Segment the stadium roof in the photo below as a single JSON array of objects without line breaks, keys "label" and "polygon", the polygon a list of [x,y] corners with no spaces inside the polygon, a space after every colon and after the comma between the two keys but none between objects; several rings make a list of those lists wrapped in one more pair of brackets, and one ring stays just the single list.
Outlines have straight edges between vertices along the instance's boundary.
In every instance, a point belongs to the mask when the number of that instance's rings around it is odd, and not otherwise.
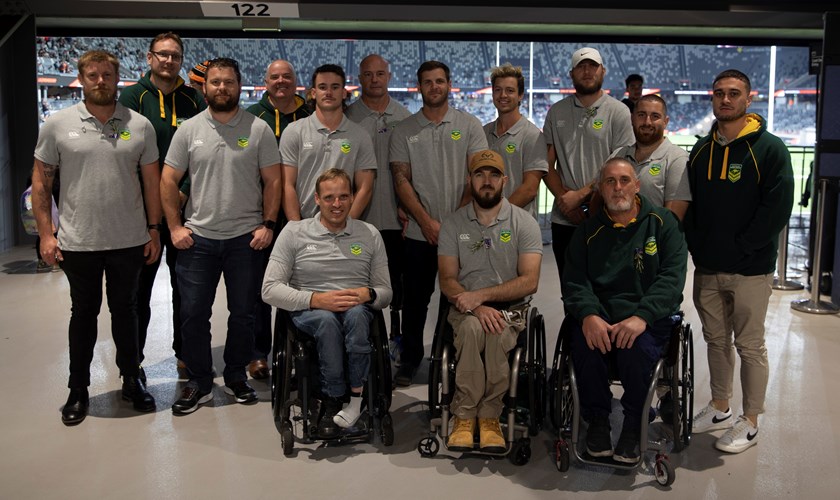
[{"label": "stadium roof", "polygon": [[[364,2],[349,2],[317,0],[270,0],[264,3],[182,0],[81,0],[58,2],[54,0],[14,0],[3,3],[0,12],[5,15],[34,14],[38,33],[92,33],[113,34],[114,30],[132,30],[145,33],[159,32],[162,27],[201,36],[224,31],[224,36],[237,36],[245,30],[269,30],[275,33],[262,36],[278,36],[276,32],[281,29],[284,37],[317,37],[329,32],[330,36],[400,38],[409,33],[424,33],[433,38],[458,36],[468,38],[530,39],[562,36],[567,39],[577,37],[615,39],[685,40],[738,39],[783,44],[820,40],[823,34],[823,13],[832,9],[828,2],[799,1],[793,2],[740,0],[734,3],[713,0],[692,2],[651,0],[636,3],[644,8],[632,6],[630,1],[602,0],[598,2],[575,0],[426,0],[368,0]],[[242,36],[255,36],[250,31]]]}]

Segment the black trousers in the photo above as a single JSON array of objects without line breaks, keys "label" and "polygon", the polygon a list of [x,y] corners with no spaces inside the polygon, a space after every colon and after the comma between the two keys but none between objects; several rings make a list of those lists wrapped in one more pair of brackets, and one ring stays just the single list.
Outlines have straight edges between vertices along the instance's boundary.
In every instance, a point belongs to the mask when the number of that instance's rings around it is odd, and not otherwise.
[{"label": "black trousers", "polygon": [[144,264],[143,245],[124,249],[86,252],[62,251],[64,259],[60,264],[69,282],[72,308],[69,329],[69,346],[70,372],[68,388],[82,388],[90,385],[90,368],[97,336],[97,320],[102,300],[102,277],[104,272],[106,295],[111,317],[112,336],[116,346],[116,360],[122,376],[139,376],[138,322],[137,315],[137,294],[140,271]]},{"label": "black trousers", "polygon": [[164,256],[170,272],[170,283],[172,290],[172,316],[173,336],[172,347],[176,357],[181,360],[181,338],[179,312],[181,305],[181,300],[175,270],[178,250],[172,242],[168,227],[165,221],[161,225],[160,236],[161,246],[166,249],[154,263],[143,266],[140,276],[137,301],[139,356],[140,364],[144,359],[144,351],[151,314],[151,297],[157,271]]},{"label": "black trousers", "polygon": [[412,263],[404,268],[404,295],[402,319],[402,347],[401,362],[417,367],[421,362],[424,356],[424,329],[430,300],[435,288],[435,280],[438,268],[437,261],[437,246],[426,242],[405,238],[405,263]]}]

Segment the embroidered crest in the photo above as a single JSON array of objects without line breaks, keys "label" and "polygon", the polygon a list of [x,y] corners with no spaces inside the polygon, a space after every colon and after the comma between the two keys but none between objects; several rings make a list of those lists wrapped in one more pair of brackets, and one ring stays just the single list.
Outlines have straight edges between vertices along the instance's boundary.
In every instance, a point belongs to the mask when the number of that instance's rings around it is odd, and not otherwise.
[{"label": "embroidered crest", "polygon": [[342,153],[347,154],[351,151],[351,145],[349,141],[345,140],[340,144],[340,149]]},{"label": "embroidered crest", "polygon": [[602,129],[604,125],[604,121],[601,119],[597,119],[593,121],[593,129],[597,130],[601,130]]},{"label": "embroidered crest", "polygon": [[742,165],[740,164],[730,164],[728,170],[727,176],[729,181],[733,183],[739,181],[741,177]]},{"label": "embroidered crest", "polygon": [[451,139],[455,141],[457,141],[461,139],[461,131],[459,130],[453,130],[451,133]]},{"label": "embroidered crest", "polygon": [[652,164],[649,169],[649,172],[651,176],[656,176],[660,174],[661,172],[661,165],[659,164]]},{"label": "embroidered crest", "polygon": [[646,240],[645,247],[645,253],[652,256],[657,253],[657,245],[655,236],[651,236]]},{"label": "embroidered crest", "polygon": [[505,150],[508,154],[512,154],[516,152],[516,144],[512,142],[510,142],[506,145]]},{"label": "embroidered crest", "polygon": [[361,255],[362,251],[362,247],[361,244],[357,243],[352,243],[350,246],[350,250],[353,255]]},{"label": "embroidered crest", "polygon": [[504,243],[509,243],[511,240],[511,230],[507,229],[504,229],[500,231],[500,241]]},{"label": "embroidered crest", "polygon": [[237,145],[242,148],[244,148],[248,147],[249,143],[249,138],[247,137],[241,137],[237,139]]},{"label": "embroidered crest", "polygon": [[119,131],[119,136],[121,140],[127,141],[131,139],[131,132],[127,129],[123,129]]}]

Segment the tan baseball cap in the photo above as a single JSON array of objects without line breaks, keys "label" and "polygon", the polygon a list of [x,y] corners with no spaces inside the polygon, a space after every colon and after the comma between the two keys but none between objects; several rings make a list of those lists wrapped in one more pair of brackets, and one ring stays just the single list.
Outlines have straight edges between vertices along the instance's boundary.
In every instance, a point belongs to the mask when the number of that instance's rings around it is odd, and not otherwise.
[{"label": "tan baseball cap", "polygon": [[483,167],[492,167],[498,169],[503,175],[505,172],[505,165],[502,156],[497,152],[490,150],[482,150],[473,155],[468,168],[470,175],[477,169]]}]

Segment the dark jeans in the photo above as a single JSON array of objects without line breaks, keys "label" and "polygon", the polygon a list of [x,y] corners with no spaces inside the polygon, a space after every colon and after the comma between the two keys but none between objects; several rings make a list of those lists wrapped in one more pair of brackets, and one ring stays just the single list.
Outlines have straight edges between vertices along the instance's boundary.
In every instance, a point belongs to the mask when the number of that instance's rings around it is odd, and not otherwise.
[{"label": "dark jeans", "polygon": [[299,330],[315,338],[318,352],[321,388],[327,396],[337,398],[345,395],[347,382],[345,378],[345,352],[347,356],[347,369],[351,388],[363,388],[370,369],[370,361],[371,345],[369,339],[370,324],[373,318],[373,312],[369,306],[362,304],[340,313],[319,309],[312,309],[289,312],[291,320]]},{"label": "dark jeans", "polygon": [[552,247],[555,258],[561,285],[561,295],[563,290],[563,271],[565,267],[565,257],[567,248],[571,240],[573,234],[577,227],[553,223],[551,224],[552,238]]},{"label": "dark jeans", "polygon": [[69,346],[70,372],[68,388],[82,388],[90,385],[90,368],[97,336],[97,318],[101,308],[102,296],[102,277],[104,272],[107,301],[111,317],[111,330],[116,349],[116,360],[122,376],[138,376],[139,372],[136,298],[140,271],[144,262],[143,245],[124,249],[86,252],[62,251],[64,260],[59,263],[69,282],[72,307],[69,328]]},{"label": "dark jeans", "polygon": [[412,263],[404,268],[404,295],[402,325],[402,347],[401,362],[410,364],[415,367],[419,366],[424,356],[424,329],[430,300],[435,288],[435,279],[437,272],[437,247],[426,242],[405,238],[405,262]]},{"label": "dark jeans", "polygon": [[388,260],[389,274],[393,295],[390,307],[392,311],[398,311],[402,309],[404,294],[403,278],[404,272],[405,242],[401,230],[381,230],[380,234],[383,240]]},{"label": "dark jeans", "polygon": [[[138,335],[139,345],[139,359],[142,364],[144,358],[144,349],[146,342],[148,328],[151,316],[151,309],[150,305],[153,287],[158,269],[164,254],[153,263],[142,267],[140,278],[137,302],[137,311],[139,323]],[[172,302],[173,314],[172,318],[173,332],[173,338],[172,347],[176,357],[181,360],[181,338],[179,313],[181,300],[175,269],[178,250],[172,243],[168,227],[165,221],[161,223],[160,236],[161,247],[165,249],[166,263],[170,271],[170,282],[172,289]]]},{"label": "dark jeans", "polygon": [[630,349],[620,349],[613,345],[612,350],[605,354],[588,347],[579,321],[570,317],[571,356],[575,369],[581,406],[581,415],[588,421],[594,416],[608,416],[611,412],[612,395],[608,378],[608,365],[611,355],[615,357],[618,377],[623,387],[624,393],[621,399],[625,425],[640,426],[647,391],[656,362],[664,355],[674,323],[671,316],[657,321],[636,338]]},{"label": "dark jeans", "polygon": [[187,366],[190,380],[196,382],[202,391],[210,391],[213,385],[210,318],[219,280],[223,273],[229,314],[224,354],[224,379],[226,384],[248,379],[245,371],[254,349],[254,324],[256,292],[261,274],[261,253],[250,248],[252,234],[248,234],[225,240],[212,240],[193,234],[194,245],[187,250],[179,251],[176,267],[176,272],[181,294],[181,308],[182,358]]}]

